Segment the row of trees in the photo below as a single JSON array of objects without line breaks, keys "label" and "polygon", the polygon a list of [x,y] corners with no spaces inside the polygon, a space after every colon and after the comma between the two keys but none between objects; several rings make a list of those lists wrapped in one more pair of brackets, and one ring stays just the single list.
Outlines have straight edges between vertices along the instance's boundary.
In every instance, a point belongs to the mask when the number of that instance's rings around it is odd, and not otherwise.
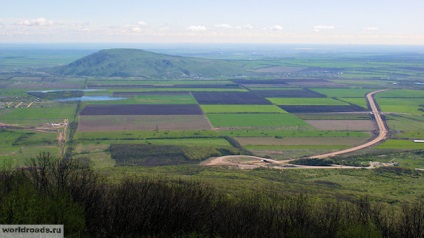
[{"label": "row of trees", "polygon": [[304,195],[282,197],[274,194],[242,194],[237,198],[230,198],[199,182],[156,178],[126,178],[120,182],[108,183],[91,169],[79,165],[73,160],[62,161],[54,160],[50,154],[43,153],[33,160],[29,168],[17,170],[8,170],[0,172],[0,224],[64,224],[66,237],[297,237],[424,237],[424,203],[422,199],[396,210],[380,205],[374,205],[366,198],[353,202],[317,202],[313,199]]}]

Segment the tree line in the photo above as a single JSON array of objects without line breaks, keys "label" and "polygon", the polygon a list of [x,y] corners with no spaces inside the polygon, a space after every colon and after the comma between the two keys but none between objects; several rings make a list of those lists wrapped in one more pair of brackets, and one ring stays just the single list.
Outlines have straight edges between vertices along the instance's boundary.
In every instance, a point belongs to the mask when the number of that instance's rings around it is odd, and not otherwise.
[{"label": "tree line", "polygon": [[242,194],[238,197],[231,198],[209,186],[198,181],[176,180],[153,177],[127,177],[120,181],[111,183],[87,166],[83,166],[71,159],[64,161],[57,160],[47,153],[41,153],[25,168],[4,170],[0,172],[0,224],[64,224],[66,237],[424,237],[424,201],[422,197],[413,203],[403,205],[400,209],[393,209],[389,206],[372,204],[366,197],[351,202],[341,201],[318,201],[306,195],[284,196],[259,192],[252,194]]}]

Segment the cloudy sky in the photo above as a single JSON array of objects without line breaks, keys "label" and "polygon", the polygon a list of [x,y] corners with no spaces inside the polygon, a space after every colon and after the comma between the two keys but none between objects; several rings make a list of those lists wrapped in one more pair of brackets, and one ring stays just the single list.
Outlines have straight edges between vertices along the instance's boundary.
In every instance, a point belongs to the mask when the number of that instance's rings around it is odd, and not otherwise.
[{"label": "cloudy sky", "polygon": [[0,42],[26,42],[30,43],[47,42],[85,42],[184,43],[196,42],[203,43],[313,43],[348,44],[424,44],[424,0],[418,0],[215,0],[36,0],[0,0]]}]

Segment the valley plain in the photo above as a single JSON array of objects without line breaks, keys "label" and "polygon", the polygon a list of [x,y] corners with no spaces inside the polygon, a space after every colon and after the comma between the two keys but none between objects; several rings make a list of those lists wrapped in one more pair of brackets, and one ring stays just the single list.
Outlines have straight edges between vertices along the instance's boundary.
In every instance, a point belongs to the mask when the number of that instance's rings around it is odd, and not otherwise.
[{"label": "valley plain", "polygon": [[[412,203],[424,196],[424,143],[416,142],[424,138],[424,55],[410,50],[403,52],[337,52],[325,53],[308,52],[282,53],[280,57],[257,57],[251,60],[247,51],[242,52],[247,57],[240,59],[240,52],[224,52],[221,59],[201,59],[132,50],[103,50],[78,60],[82,53],[65,50],[56,67],[47,51],[35,58],[37,62],[13,56],[11,49],[2,59],[3,69],[0,73],[0,164],[3,168],[27,166],[28,160],[41,152],[48,152],[58,158],[72,158],[88,165],[112,181],[122,179],[126,176],[163,176],[174,179],[199,180],[212,186],[231,197],[254,191],[271,192],[278,194],[307,194],[319,200],[333,199],[350,201],[367,195],[372,202],[398,207],[405,203]],[[371,141],[379,132],[365,96],[369,92],[386,89],[374,96],[388,130],[388,137],[376,145],[362,150],[317,161],[309,158],[318,155],[350,148]],[[283,169],[273,168],[263,161],[252,170],[243,170],[230,165],[208,167],[202,164],[209,159],[228,155],[240,155],[237,164],[254,163],[242,155],[253,155],[272,161],[288,161]],[[301,165],[345,166],[355,167],[355,169],[315,169],[310,167],[301,169]],[[136,64],[142,57],[144,64]],[[374,169],[364,169],[372,165]]]}]

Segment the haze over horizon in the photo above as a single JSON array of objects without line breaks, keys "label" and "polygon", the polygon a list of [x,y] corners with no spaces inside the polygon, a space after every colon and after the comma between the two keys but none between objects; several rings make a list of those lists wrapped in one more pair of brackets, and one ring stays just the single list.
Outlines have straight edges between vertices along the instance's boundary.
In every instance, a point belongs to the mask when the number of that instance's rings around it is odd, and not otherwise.
[{"label": "haze over horizon", "polygon": [[285,44],[289,43],[304,44],[377,44],[400,45],[424,45],[424,27],[421,23],[423,19],[421,11],[424,7],[424,1],[414,0],[337,1],[327,0],[320,1],[302,0],[294,2],[271,0],[239,0],[225,1],[221,0],[211,1],[202,0],[194,1],[187,0],[173,1],[166,0],[148,1],[132,1],[90,0],[59,1],[47,0],[36,1],[24,0],[18,1],[0,0],[0,43],[64,43],[68,42],[83,43],[116,43],[120,42],[129,43],[260,43]]}]

